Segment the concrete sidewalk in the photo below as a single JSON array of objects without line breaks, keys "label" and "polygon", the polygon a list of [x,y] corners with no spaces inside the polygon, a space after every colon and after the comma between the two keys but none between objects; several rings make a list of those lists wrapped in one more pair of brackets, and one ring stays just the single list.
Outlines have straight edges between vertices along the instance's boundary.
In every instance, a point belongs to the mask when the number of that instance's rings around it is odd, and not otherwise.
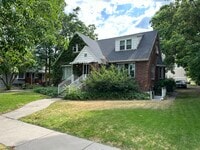
[{"label": "concrete sidewalk", "polygon": [[43,109],[59,99],[45,99],[33,102],[32,102],[19,109],[9,113],[1,115],[0,118],[0,143],[1,143],[7,146],[14,146],[16,150],[117,150],[117,148],[115,148],[97,143],[87,140],[69,135],[58,132],[41,127],[22,122],[16,119],[23,117],[32,113],[40,110]]}]

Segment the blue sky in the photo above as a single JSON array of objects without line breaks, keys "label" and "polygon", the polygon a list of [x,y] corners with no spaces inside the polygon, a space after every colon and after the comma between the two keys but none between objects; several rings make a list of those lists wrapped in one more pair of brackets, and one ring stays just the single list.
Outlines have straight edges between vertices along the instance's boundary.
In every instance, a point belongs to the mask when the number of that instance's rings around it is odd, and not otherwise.
[{"label": "blue sky", "polygon": [[96,33],[98,34],[98,38],[101,39],[124,35],[153,30],[152,29],[149,23],[149,22],[156,11],[158,11],[161,6],[169,3],[174,0],[65,0],[67,4],[65,11],[67,13],[71,12],[72,10],[78,6],[82,9],[79,13],[79,19],[83,21],[86,25],[93,24],[95,24],[96,28]]}]

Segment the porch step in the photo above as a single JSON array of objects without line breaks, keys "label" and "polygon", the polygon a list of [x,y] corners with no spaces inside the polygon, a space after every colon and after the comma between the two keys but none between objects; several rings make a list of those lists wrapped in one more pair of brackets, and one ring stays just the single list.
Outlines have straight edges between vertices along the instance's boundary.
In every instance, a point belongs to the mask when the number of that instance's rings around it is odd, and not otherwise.
[{"label": "porch step", "polygon": [[153,100],[162,100],[163,99],[162,96],[154,96]]},{"label": "porch step", "polygon": [[[67,87],[73,87],[73,86],[79,89],[81,88],[83,84],[82,82],[86,79],[87,75],[85,74],[84,74],[78,78],[74,81],[73,82],[74,77],[73,75],[69,78],[58,85],[58,95],[61,95],[59,96],[64,97],[65,95],[65,94]],[[70,81],[72,82],[67,82]]]}]

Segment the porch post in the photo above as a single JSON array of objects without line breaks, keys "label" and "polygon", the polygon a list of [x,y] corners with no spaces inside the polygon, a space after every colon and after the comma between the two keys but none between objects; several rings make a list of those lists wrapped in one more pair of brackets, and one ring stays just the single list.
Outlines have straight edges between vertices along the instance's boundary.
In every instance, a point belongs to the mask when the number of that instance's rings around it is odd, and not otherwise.
[{"label": "porch post", "polygon": [[82,74],[84,74],[84,64],[83,62],[82,69]]}]

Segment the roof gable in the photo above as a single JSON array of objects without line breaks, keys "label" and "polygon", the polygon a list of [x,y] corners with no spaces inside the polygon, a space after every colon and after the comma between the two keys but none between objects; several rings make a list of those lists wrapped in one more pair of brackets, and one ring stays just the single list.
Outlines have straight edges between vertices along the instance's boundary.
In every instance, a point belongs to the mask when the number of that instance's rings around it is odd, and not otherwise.
[{"label": "roof gable", "polygon": [[85,63],[89,63],[93,62],[102,63],[100,59],[95,56],[91,50],[90,47],[86,46],[80,51],[80,52],[74,60],[74,61],[69,64],[76,64]]},{"label": "roof gable", "polygon": [[100,59],[105,62],[106,61],[105,57],[102,52],[97,42],[97,41],[94,40],[89,38],[89,37],[86,36],[78,32],[75,34],[79,35],[80,39],[81,37],[82,39],[87,45],[96,57]]}]

